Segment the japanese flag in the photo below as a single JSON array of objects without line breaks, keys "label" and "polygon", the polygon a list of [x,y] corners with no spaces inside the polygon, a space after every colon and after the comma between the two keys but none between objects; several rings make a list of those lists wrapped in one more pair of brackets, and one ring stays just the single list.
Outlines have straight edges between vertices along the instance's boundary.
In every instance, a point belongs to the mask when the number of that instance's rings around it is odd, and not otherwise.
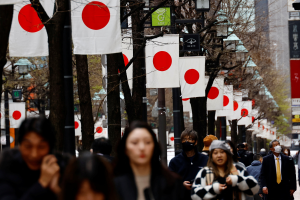
[{"label": "japanese flag", "polygon": [[[223,109],[223,96],[224,78],[222,77],[216,77],[214,81],[212,86],[208,94],[207,99],[207,110],[219,110]],[[206,77],[205,82],[206,80],[206,86],[210,77]]]},{"label": "japanese flag", "polygon": [[[122,52],[125,66],[127,65],[132,58],[133,56],[133,43],[132,38],[123,38],[122,43]],[[133,79],[132,81],[133,75],[133,69],[132,65],[134,64],[131,64],[127,70],[126,70],[128,82],[130,89],[132,89],[132,85]]]},{"label": "japanese flag", "polygon": [[240,109],[241,114],[240,115],[241,117],[239,121],[238,120],[238,125],[243,125],[247,126],[251,124],[252,124],[252,119],[251,115],[252,109],[252,101],[242,101],[240,107],[241,111]]},{"label": "japanese flag", "polygon": [[234,91],[234,101],[242,101],[243,93],[239,91]]},{"label": "japanese flag", "polygon": [[108,138],[107,131],[104,127],[103,129],[102,121],[97,121],[94,126],[94,134],[95,132],[94,136],[94,140],[95,139],[103,137]]},{"label": "japanese flag", "polygon": [[82,135],[81,130],[81,115],[75,115],[74,118],[74,122],[75,136],[80,136]]},{"label": "japanese flag", "polygon": [[[31,5],[30,1],[27,0],[22,3],[14,4],[14,11],[11,30],[10,32],[9,45],[9,52],[11,57],[27,57],[48,56],[48,36],[45,28],[43,24],[39,18],[37,13]],[[39,0],[49,17],[52,17],[54,8],[54,0]]]},{"label": "japanese flag", "polygon": [[15,103],[10,103],[9,106],[9,110],[10,124],[10,128],[19,128],[23,120],[25,120],[25,102],[19,102]]},{"label": "japanese flag", "polygon": [[205,87],[206,89],[205,80],[205,56],[195,56],[193,57],[179,57],[180,81],[182,97],[182,98],[201,97],[205,97]]},{"label": "japanese flag", "polygon": [[179,34],[167,34],[162,37],[156,38],[148,42],[146,48],[146,73],[147,83],[146,88],[174,88],[179,87],[179,72],[178,68],[179,52]]},{"label": "japanese flag", "polygon": [[233,104],[233,114],[229,116],[228,115],[228,120],[233,120],[242,118],[241,117],[241,111],[242,101],[235,101],[234,99]]},{"label": "japanese flag", "polygon": [[21,3],[24,1],[22,0],[0,0],[0,5],[7,5],[12,4]]},{"label": "japanese flag", "polygon": [[174,139],[175,141],[174,137],[174,133],[169,133],[168,136],[168,144],[173,147],[174,147]]},{"label": "japanese flag", "polygon": [[216,115],[217,116],[229,116],[233,114],[233,85],[224,85],[223,102],[223,109],[221,110],[217,110]]},{"label": "japanese flag", "polygon": [[[253,124],[254,120],[255,121],[256,118],[257,119],[259,115],[259,114],[257,109],[252,109],[251,117],[252,115],[251,119]],[[256,120],[256,121],[257,121],[258,120]]]},{"label": "japanese flag", "polygon": [[113,53],[122,52],[121,32],[120,15],[120,1],[116,0],[99,0],[95,1],[89,0],[78,0],[74,1],[71,1],[71,6],[72,12],[71,11],[72,20],[72,33],[74,48],[74,54],[80,54],[84,55],[89,54],[111,54]]},{"label": "japanese flag", "polygon": [[182,100],[183,108],[183,112],[191,112],[192,111],[191,108],[190,99],[188,98],[183,98]]}]

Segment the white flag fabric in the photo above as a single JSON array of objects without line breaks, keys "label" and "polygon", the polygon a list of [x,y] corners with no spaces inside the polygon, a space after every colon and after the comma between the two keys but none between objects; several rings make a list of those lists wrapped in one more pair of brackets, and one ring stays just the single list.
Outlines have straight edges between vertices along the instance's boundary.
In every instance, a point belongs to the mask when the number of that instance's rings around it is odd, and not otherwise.
[{"label": "white flag fabric", "polygon": [[[219,110],[223,109],[223,97],[224,77],[216,77],[214,81],[212,86],[208,94],[207,99],[207,110]],[[209,78],[210,77],[205,77],[206,85],[207,85]]]},{"label": "white flag fabric", "polygon": [[233,114],[233,85],[224,85],[223,103],[223,109],[221,110],[217,110],[216,112],[216,116],[229,116]]},{"label": "white flag fabric", "polygon": [[188,98],[183,98],[182,100],[183,108],[183,112],[192,112],[190,101],[190,99]]},{"label": "white flag fabric", "polygon": [[[48,56],[48,36],[45,28],[43,24],[39,18],[37,13],[31,5],[30,1],[27,0],[20,3],[14,5],[14,10],[11,30],[9,40],[9,53],[11,57],[27,57]],[[52,17],[54,8],[54,0],[40,0],[40,2],[44,8],[49,17]]]},{"label": "white flag fabric", "polygon": [[238,125],[243,125],[247,126],[251,124],[252,124],[252,119],[251,115],[252,111],[252,101],[242,101],[241,103],[240,110],[241,114],[240,112],[241,119],[238,121]]},{"label": "white flag fabric", "polygon": [[74,122],[75,136],[81,136],[82,135],[81,130],[81,120],[80,122],[81,118],[81,115],[75,115],[74,118]]},{"label": "white flag fabric", "polygon": [[103,129],[102,120],[100,120],[98,121],[94,124],[94,134],[95,132],[94,136],[94,140],[95,139],[103,137],[108,138],[107,131],[104,127]]},{"label": "white flag fabric", "polygon": [[181,92],[182,94],[182,98],[201,97],[205,97],[205,90],[206,86],[205,81],[205,56],[194,56],[192,57],[180,57],[179,59],[180,81]]},{"label": "white flag fabric", "polygon": [[146,88],[174,88],[179,87],[179,71],[178,67],[179,53],[179,34],[167,34],[162,37],[156,38],[152,40],[147,42],[146,51],[146,75],[147,81]]},{"label": "white flag fabric", "polygon": [[[127,65],[132,58],[133,56],[133,43],[132,38],[123,38],[122,43],[122,52],[125,66]],[[133,75],[133,64],[131,64],[127,70],[126,70],[128,82],[130,89],[132,89],[133,79],[132,81]]]},{"label": "white flag fabric", "polygon": [[234,101],[242,101],[242,97],[243,93],[238,91],[234,91]]},{"label": "white flag fabric", "polygon": [[228,120],[233,120],[242,118],[241,117],[241,111],[242,101],[233,101],[233,114],[229,116],[228,115]]},{"label": "white flag fabric", "polygon": [[22,0],[0,0],[0,5],[7,5],[12,4],[21,3],[24,1]]},{"label": "white flag fabric", "polygon": [[103,0],[99,1],[87,0],[77,0],[75,1],[71,1],[71,5],[72,27],[72,35],[74,47],[74,54],[88,55],[101,54],[110,54],[115,53],[122,52],[121,37],[120,10],[120,1],[116,0]]},{"label": "white flag fabric", "polygon": [[19,128],[23,120],[25,120],[25,112],[26,108],[25,106],[25,102],[14,102],[9,104],[9,112],[10,124],[10,128]]}]

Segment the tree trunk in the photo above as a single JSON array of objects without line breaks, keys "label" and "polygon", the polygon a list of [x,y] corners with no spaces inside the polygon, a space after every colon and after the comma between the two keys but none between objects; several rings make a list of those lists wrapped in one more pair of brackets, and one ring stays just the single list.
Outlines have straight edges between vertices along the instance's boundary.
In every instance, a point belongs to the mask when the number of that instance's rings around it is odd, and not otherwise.
[{"label": "tree trunk", "polygon": [[222,130],[221,126],[222,128],[222,123],[221,125],[222,122],[220,117],[218,117],[216,123],[216,135],[215,136],[219,139],[221,139],[220,135],[221,135]]},{"label": "tree trunk", "polygon": [[85,150],[89,150],[91,147],[92,143],[94,140],[94,125],[92,109],[92,108],[89,79],[87,55],[76,55],[76,61],[77,79],[78,93],[80,104],[81,121],[82,137],[82,149]]},{"label": "tree trunk", "polygon": [[216,111],[208,111],[208,135],[215,135],[215,115]]},{"label": "tree trunk", "polygon": [[238,143],[237,138],[237,120],[232,120],[231,133],[231,141],[235,144],[233,145],[237,146],[237,141]]},{"label": "tree trunk", "polygon": [[108,136],[112,144],[113,148],[112,152],[112,156],[116,156],[116,148],[117,144],[121,138],[121,124],[120,103],[120,94],[119,85],[120,81],[118,73],[118,69],[120,65],[122,65],[123,60],[122,57],[123,57],[121,53],[116,53],[118,54],[108,54],[107,57],[107,75],[108,79],[107,88],[107,99],[108,105],[107,103],[108,115]]}]

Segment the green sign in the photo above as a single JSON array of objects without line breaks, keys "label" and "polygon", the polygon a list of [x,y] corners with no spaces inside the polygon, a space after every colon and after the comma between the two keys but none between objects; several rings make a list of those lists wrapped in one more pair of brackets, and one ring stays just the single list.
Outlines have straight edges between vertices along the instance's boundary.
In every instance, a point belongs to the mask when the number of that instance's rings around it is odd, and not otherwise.
[{"label": "green sign", "polygon": [[12,90],[12,98],[15,99],[22,99],[22,90],[21,89],[19,90]]},{"label": "green sign", "polygon": [[170,26],[171,24],[171,12],[170,7],[164,7],[157,9],[152,15],[152,26]]}]

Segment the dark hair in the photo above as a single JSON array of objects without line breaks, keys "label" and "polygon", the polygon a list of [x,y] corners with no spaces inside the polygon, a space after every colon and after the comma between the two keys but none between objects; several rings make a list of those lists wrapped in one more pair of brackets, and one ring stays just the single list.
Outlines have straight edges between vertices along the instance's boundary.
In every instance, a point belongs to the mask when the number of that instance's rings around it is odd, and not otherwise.
[{"label": "dark hair", "polygon": [[198,137],[197,132],[192,129],[188,128],[186,128],[181,134],[180,138],[182,142],[183,138],[186,138],[184,137],[189,136],[193,140],[197,141],[198,139]]},{"label": "dark hair", "polygon": [[112,151],[112,146],[109,140],[103,137],[95,139],[92,145],[93,153],[100,153],[106,155],[110,155]]},{"label": "dark hair", "polygon": [[143,128],[147,130],[151,135],[154,142],[154,149],[151,161],[151,167],[152,173],[160,173],[162,168],[162,166],[160,162],[160,156],[161,150],[155,134],[152,129],[146,122],[140,121],[135,121],[130,124],[130,126],[125,128],[124,134],[121,140],[118,145],[117,149],[117,153],[114,171],[115,175],[121,175],[129,173],[132,171],[130,165],[128,156],[126,154],[126,142],[129,135],[134,129],[139,128]]},{"label": "dark hair", "polygon": [[288,152],[287,156],[290,156],[290,149],[289,148],[285,148],[283,151],[284,155],[286,153],[284,153],[286,149]]},{"label": "dark hair", "polygon": [[278,142],[280,145],[280,142],[276,139],[272,140],[269,144],[269,147],[270,149],[273,148],[273,142]]},{"label": "dark hair", "polygon": [[233,142],[229,140],[226,140],[226,143],[230,145],[230,146],[233,151],[233,153],[232,157],[234,162],[238,162],[238,157],[237,150]]},{"label": "dark hair", "polygon": [[245,147],[246,146],[242,143],[240,144],[238,144],[237,148],[240,149],[244,149]]},{"label": "dark hair", "polygon": [[62,187],[62,192],[60,196],[60,200],[75,200],[78,192],[82,184],[85,180],[89,181],[91,188],[96,192],[104,194],[106,200],[115,200],[116,198],[112,175],[112,172],[108,166],[105,160],[98,156],[85,151],[81,156],[77,158],[73,158],[67,167],[63,178]]},{"label": "dark hair", "polygon": [[35,132],[47,141],[50,147],[50,152],[48,153],[52,153],[55,143],[55,133],[53,128],[50,122],[50,120],[44,117],[39,117],[37,118],[28,118],[24,120],[20,126],[19,130],[18,139],[19,144],[21,144],[23,140],[25,135],[30,132]]},{"label": "dark hair", "polygon": [[259,154],[256,154],[253,156],[253,160],[259,160],[263,157]]}]

